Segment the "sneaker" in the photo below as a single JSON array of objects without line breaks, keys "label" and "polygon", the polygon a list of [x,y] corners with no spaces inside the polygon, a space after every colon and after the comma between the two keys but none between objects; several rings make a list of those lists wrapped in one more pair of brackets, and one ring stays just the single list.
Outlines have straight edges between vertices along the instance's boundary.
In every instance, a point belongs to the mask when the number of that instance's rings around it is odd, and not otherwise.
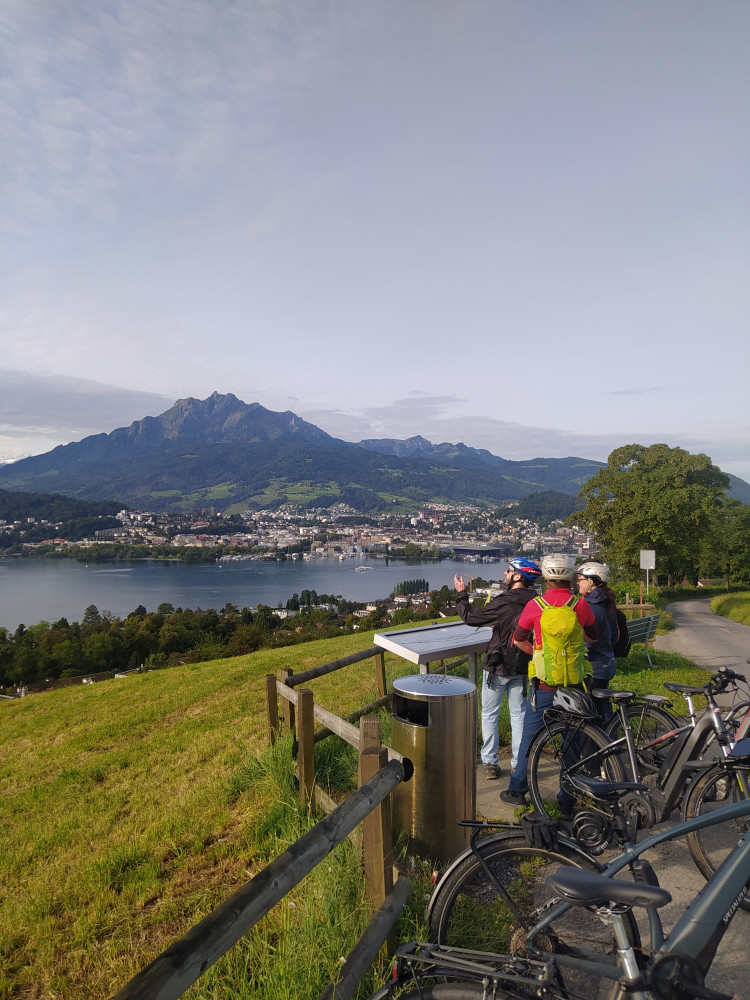
[{"label": "sneaker", "polygon": [[489,780],[494,780],[500,777],[502,773],[502,769],[496,764],[488,763],[484,765],[484,770],[485,778]]},{"label": "sneaker", "polygon": [[574,807],[570,806],[564,807],[561,805],[559,805],[559,811],[561,820],[567,822],[573,822],[575,812]]},{"label": "sneaker", "polygon": [[507,789],[500,792],[500,799],[504,802],[516,806],[522,806],[526,804],[526,800],[525,795],[518,794]]}]

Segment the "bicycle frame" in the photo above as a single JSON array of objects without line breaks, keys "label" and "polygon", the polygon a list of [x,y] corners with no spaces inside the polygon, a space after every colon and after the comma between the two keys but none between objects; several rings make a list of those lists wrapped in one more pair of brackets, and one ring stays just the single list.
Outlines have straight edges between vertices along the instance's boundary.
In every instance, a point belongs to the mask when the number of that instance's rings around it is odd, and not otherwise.
[{"label": "bicycle frame", "polygon": [[[713,697],[709,694],[707,708],[692,726],[683,726],[661,736],[646,744],[644,748],[654,748],[673,740],[671,751],[660,768],[655,787],[647,794],[656,812],[656,821],[660,822],[670,815],[679,803],[685,791],[690,775],[696,771],[712,765],[713,760],[707,762],[699,760],[710,735],[714,734],[725,756],[729,753],[730,743],[723,721],[720,708],[716,704]],[[613,753],[623,746],[627,748],[635,780],[641,780],[638,768],[630,730],[626,727],[624,736],[612,742],[605,752]]]},{"label": "bicycle frame", "polygon": [[[481,982],[491,991],[499,987],[514,996],[514,989],[525,996],[537,996],[541,986],[546,995],[560,999],[569,995],[557,982],[555,968],[567,968],[619,983],[630,1000],[648,1000],[662,960],[670,964],[668,976],[683,969],[705,978],[723,936],[739,906],[750,878],[750,836],[741,833],[735,848],[699,894],[693,899],[665,939],[657,907],[647,908],[650,947],[644,959],[639,960],[625,939],[617,909],[599,907],[599,916],[613,928],[621,949],[619,957],[591,954],[584,951],[551,953],[534,944],[535,937],[574,905],[565,899],[549,900],[544,917],[527,934],[527,959],[446,946],[411,943],[399,949],[394,979],[378,991],[371,1000],[386,1000],[399,985],[419,982],[420,973],[429,976],[447,976],[450,980]],[[600,872],[604,877],[613,877],[625,869],[637,870],[643,854],[655,847],[704,828],[741,819],[750,819],[750,798],[652,835],[640,844],[630,844]],[[694,994],[687,988],[684,996],[700,995],[700,984]]]},{"label": "bicycle frame", "polygon": [[736,731],[733,742],[736,743],[750,735],[750,710],[749,708],[743,719]]},{"label": "bicycle frame", "polygon": [[[690,956],[696,963],[704,976],[709,969],[719,943],[739,906],[750,878],[750,839],[743,833],[739,837],[737,846],[683,913],[666,939],[658,912],[655,908],[648,909],[650,946],[651,954],[664,955]],[[719,823],[750,817],[750,798],[724,807],[708,815],[693,819],[653,835],[640,843],[626,846],[620,855],[603,868],[602,875],[612,877],[636,863],[642,854],[656,846]],[[553,959],[558,964],[616,980],[622,972],[618,967],[614,970],[611,964],[568,955],[553,955]],[[553,907],[548,913],[529,933],[527,939],[528,953],[538,958],[543,952],[534,946],[533,938],[570,907],[570,903],[563,901]],[[646,1000],[646,994],[637,989],[629,994],[636,1000]]]}]

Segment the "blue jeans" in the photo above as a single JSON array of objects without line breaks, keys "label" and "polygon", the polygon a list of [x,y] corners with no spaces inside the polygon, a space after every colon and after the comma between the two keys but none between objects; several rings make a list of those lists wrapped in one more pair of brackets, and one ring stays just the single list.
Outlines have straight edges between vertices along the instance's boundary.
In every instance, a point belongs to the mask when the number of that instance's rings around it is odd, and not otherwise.
[{"label": "blue jeans", "polygon": [[511,769],[516,767],[526,713],[530,709],[523,693],[523,678],[519,676],[504,677],[497,674],[490,679],[488,671],[483,671],[481,724],[483,744],[481,751],[482,764],[497,764],[499,743],[498,718],[504,698],[507,694],[511,726]]},{"label": "blue jeans", "polygon": [[[554,698],[554,692],[537,690],[535,710],[527,703],[527,710],[525,715],[517,766],[513,771],[509,783],[509,791],[519,795],[526,795],[529,791],[527,778],[528,766],[528,753],[529,747],[534,737],[543,726],[544,722],[543,715],[544,711],[552,706]],[[573,797],[561,789],[557,797],[558,801],[563,808],[571,808],[575,801]],[[571,752],[576,752],[575,747],[571,744]]]}]

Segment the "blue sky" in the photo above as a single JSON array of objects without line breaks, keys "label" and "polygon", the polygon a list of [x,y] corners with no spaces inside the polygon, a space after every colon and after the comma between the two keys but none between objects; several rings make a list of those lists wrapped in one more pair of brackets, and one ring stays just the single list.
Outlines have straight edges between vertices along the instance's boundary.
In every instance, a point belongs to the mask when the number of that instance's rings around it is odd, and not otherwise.
[{"label": "blue sky", "polygon": [[750,5],[744,0],[276,0],[4,0],[0,8],[0,459],[20,458],[163,411],[176,399],[225,391],[276,410],[291,410],[346,440],[421,434],[433,441],[461,441],[511,459],[575,455],[602,460],[621,444],[664,442],[709,454],[723,469],[750,481],[748,390],[750,306]]}]

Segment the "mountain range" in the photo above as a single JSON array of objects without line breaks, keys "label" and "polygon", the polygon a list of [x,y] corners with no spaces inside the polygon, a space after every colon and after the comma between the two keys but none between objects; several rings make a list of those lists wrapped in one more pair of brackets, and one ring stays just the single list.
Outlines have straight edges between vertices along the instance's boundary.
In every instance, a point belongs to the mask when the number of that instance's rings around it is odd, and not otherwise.
[{"label": "mountain range", "polygon": [[[181,399],[159,416],[145,418],[107,434],[103,433],[0,467],[0,486],[13,490],[57,493],[89,501],[116,500],[135,509],[178,512],[213,507],[225,513],[289,503],[323,508],[341,502],[363,512],[408,511],[436,502],[496,505],[547,490],[573,495],[604,463],[575,457],[511,461],[463,444],[433,444],[424,438],[364,440],[356,444],[337,439],[291,412],[273,412],[256,403],[246,404],[231,394],[213,393],[207,400]],[[732,494],[750,503],[750,485],[731,475]]]}]

